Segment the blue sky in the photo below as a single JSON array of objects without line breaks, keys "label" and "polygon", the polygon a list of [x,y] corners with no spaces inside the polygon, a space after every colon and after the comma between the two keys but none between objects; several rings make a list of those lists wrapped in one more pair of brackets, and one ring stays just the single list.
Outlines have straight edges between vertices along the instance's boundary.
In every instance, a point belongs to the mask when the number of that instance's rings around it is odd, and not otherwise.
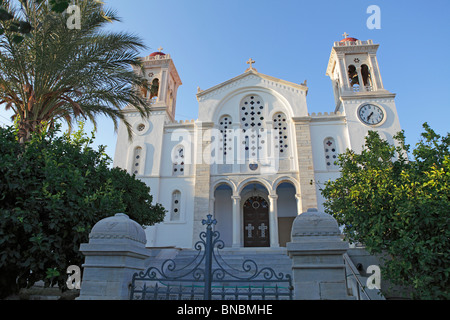
[{"label": "blue sky", "polygon": [[[177,105],[177,119],[198,119],[198,105],[195,95],[198,87],[206,89],[243,73],[247,67],[246,61],[251,57],[256,61],[255,67],[259,72],[296,83],[308,80],[309,93],[307,99],[309,112],[334,112],[334,102],[331,82],[325,73],[333,42],[341,40],[344,32],[361,40],[371,39],[380,45],[378,52],[378,60],[385,88],[397,94],[396,103],[402,129],[406,132],[407,142],[413,146],[418,142],[423,123],[428,122],[434,130],[441,134],[449,133],[450,103],[450,0],[413,1],[399,0],[394,1],[376,0],[318,0],[314,1],[292,0],[157,0],[103,0],[108,7],[116,9],[123,22],[111,24],[111,29],[130,32],[139,35],[149,48],[141,54],[145,56],[162,46],[163,52],[171,54],[183,83],[178,92]],[[100,118],[95,143],[106,145],[108,154],[114,156],[116,138],[111,120]],[[369,5],[378,5],[381,13],[381,29],[369,29],[366,23],[371,14],[366,13]],[[0,109],[0,123],[8,123],[9,114]]]}]

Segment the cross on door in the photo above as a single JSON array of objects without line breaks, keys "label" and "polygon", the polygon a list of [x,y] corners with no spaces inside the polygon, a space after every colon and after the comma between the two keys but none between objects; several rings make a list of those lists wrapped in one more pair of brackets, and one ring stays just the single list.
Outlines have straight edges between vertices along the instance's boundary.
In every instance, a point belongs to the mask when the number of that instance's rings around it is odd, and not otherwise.
[{"label": "cross on door", "polygon": [[268,228],[263,222],[258,228],[261,232],[261,237],[264,238],[266,237],[266,231]]},{"label": "cross on door", "polygon": [[254,228],[252,224],[247,224],[249,225],[244,228],[247,230],[248,234],[248,238],[252,238],[252,233],[255,228]]}]

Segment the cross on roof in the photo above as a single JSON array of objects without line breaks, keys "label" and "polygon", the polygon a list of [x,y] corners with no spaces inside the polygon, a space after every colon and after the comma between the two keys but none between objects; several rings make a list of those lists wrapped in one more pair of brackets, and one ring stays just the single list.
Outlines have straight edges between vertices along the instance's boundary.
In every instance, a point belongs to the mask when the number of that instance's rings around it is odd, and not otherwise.
[{"label": "cross on roof", "polygon": [[255,62],[251,57],[246,63],[250,65],[250,69],[253,69],[252,64],[256,63]]},{"label": "cross on roof", "polygon": [[163,48],[160,46],[157,50],[160,52],[162,52]]},{"label": "cross on roof", "polygon": [[343,35],[344,38],[346,38],[350,35],[349,34],[345,32]]}]

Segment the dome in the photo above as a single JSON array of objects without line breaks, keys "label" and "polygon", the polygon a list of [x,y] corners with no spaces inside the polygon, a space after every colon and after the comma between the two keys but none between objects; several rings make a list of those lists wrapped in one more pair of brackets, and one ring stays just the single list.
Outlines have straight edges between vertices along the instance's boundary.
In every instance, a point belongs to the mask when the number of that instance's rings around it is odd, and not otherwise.
[{"label": "dome", "polygon": [[328,214],[322,212],[318,212],[317,209],[308,209],[308,211],[298,216],[295,220],[293,224],[292,231],[292,237],[295,238],[311,236],[339,236],[340,232],[338,224],[335,218]]},{"label": "dome", "polygon": [[340,42],[354,42],[358,41],[358,39],[351,37],[346,37],[346,38],[341,40]]},{"label": "dome", "polygon": [[124,240],[122,239],[130,240],[144,244],[146,244],[146,237],[145,232],[141,226],[136,222],[132,220],[125,214],[119,213],[112,217],[105,218],[97,223],[93,228],[89,236],[90,240],[98,240],[102,242],[106,240],[110,241],[118,239],[119,240]]},{"label": "dome", "polygon": [[165,55],[165,53],[159,52],[154,52],[152,53],[148,56],[152,57],[160,55],[160,56]]}]

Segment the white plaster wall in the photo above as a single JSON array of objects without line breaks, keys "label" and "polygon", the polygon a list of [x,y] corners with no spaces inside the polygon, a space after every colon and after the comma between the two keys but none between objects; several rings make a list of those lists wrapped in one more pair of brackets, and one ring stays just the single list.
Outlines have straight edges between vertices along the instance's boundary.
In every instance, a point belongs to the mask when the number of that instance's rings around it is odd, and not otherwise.
[{"label": "white plaster wall", "polygon": [[344,153],[349,146],[348,128],[344,120],[336,120],[334,121],[315,121],[311,122],[311,140],[313,155],[315,174],[315,180],[318,208],[319,212],[324,210],[323,205],[324,200],[320,190],[328,180],[333,180],[339,177],[340,173],[337,168],[331,170],[327,168],[325,156],[324,144],[324,140],[330,137],[334,139],[336,144],[338,154]]},{"label": "white plaster wall", "polygon": [[[167,212],[164,222],[147,229],[146,231],[148,243],[147,246],[158,247],[171,247],[188,248],[192,247],[193,214],[194,206],[194,184],[191,178],[177,177],[179,178],[161,178],[159,181],[159,190],[160,197],[158,202],[162,204],[166,208]],[[181,216],[179,221],[170,221],[170,215],[172,207],[172,193],[177,190],[181,192],[181,197],[180,212]]]},{"label": "white plaster wall", "polygon": [[311,129],[311,142],[313,154],[314,168],[316,172],[328,172],[325,159],[324,140],[329,137],[334,138],[337,148],[337,153],[343,153],[349,146],[348,134],[348,130],[346,124],[343,120],[339,120],[335,121],[322,121],[324,122],[315,121],[311,122],[310,131]]},{"label": "white plaster wall", "polygon": [[[344,108],[347,120],[350,140],[350,148],[359,154],[365,144],[365,138],[370,130],[379,132],[382,137],[387,138],[390,143],[393,143],[393,138],[397,133],[401,131],[401,128],[396,109],[394,99],[390,98],[369,99],[361,99],[344,101]],[[359,120],[357,112],[359,107],[367,103],[372,103],[381,107],[385,111],[386,121],[378,126],[369,126],[364,124]]]}]

